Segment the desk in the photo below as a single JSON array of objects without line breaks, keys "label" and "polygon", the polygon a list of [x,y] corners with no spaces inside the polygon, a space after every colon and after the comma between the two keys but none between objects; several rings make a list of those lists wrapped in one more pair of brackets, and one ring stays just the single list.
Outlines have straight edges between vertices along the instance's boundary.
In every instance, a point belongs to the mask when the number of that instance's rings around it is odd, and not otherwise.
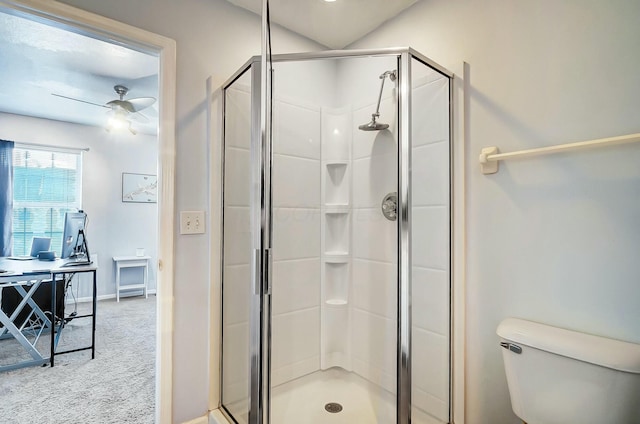
[{"label": "desk", "polygon": [[[116,298],[119,303],[120,291],[124,290],[143,289],[144,298],[148,298],[147,290],[148,286],[148,265],[151,258],[150,256],[114,256],[113,260],[116,266]],[[121,278],[121,268],[143,268],[143,282],[140,284],[132,284],[122,285],[120,284]]]},{"label": "desk", "polygon": [[[0,297],[3,288],[14,287],[23,298],[9,317],[0,308],[0,321],[4,326],[0,332],[0,336],[8,334],[15,338],[30,355],[32,359],[15,364],[0,366],[0,372],[32,365],[41,365],[49,362],[53,368],[56,355],[91,349],[93,360],[95,356],[95,323],[97,300],[97,293],[96,266],[92,264],[72,267],[64,267],[66,260],[44,261],[37,260],[17,261],[4,258],[0,258],[0,270],[6,271],[0,274]],[[92,342],[90,346],[56,353],[56,349],[64,324],[70,319],[62,318],[56,328],[55,318],[53,322],[41,309],[31,297],[42,283],[47,284],[57,280],[70,278],[76,273],[92,272],[93,276],[93,305],[92,314],[72,317],[74,319],[92,317]],[[23,334],[24,328],[19,328],[15,325],[14,321],[27,304],[29,305],[42,324],[37,337],[47,328],[51,333],[50,350],[48,358],[36,349],[37,338],[32,342]],[[56,305],[56,284],[51,284],[51,317],[55,317],[57,312]]]}]

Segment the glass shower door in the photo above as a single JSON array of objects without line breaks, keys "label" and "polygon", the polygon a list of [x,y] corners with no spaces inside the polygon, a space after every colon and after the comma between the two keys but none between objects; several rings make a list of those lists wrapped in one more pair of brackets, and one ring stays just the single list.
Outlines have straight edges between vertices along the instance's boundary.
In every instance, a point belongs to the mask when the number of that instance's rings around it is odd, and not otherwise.
[{"label": "glass shower door", "polygon": [[252,173],[251,143],[252,97],[252,85],[251,70],[248,69],[234,81],[232,85],[225,90],[225,114],[224,118],[225,132],[224,144],[223,238],[222,292],[222,406],[238,423],[248,423],[251,393],[250,380],[250,362],[251,348],[250,344],[252,285],[251,215]]},{"label": "glass shower door", "polygon": [[397,56],[382,57],[318,59],[274,63],[272,170],[273,203],[272,208],[273,246],[271,376],[271,423],[282,424],[344,422],[367,424],[391,424],[396,422],[397,276],[397,224],[383,216],[381,207],[384,197],[397,191],[397,93],[395,82],[386,75],[379,108],[378,122],[389,124],[388,128],[366,131],[358,128],[371,121],[381,90],[381,75],[397,68]]},{"label": "glass shower door", "polygon": [[410,270],[412,315],[411,341],[412,424],[450,423],[450,368],[451,264],[451,206],[450,79],[414,56],[411,60],[411,193],[411,266]]},{"label": "glass shower door", "polygon": [[242,424],[354,422],[365,424],[447,423],[450,415],[450,282],[451,278],[450,103],[450,77],[406,51],[398,54],[350,55],[317,58],[310,54],[274,62],[272,138],[267,144],[260,129],[261,105],[260,63],[253,61],[225,90],[224,188],[223,193],[222,361],[222,406],[226,413]]},{"label": "glass shower door", "polygon": [[271,178],[270,147],[265,141],[260,125],[263,111],[261,104],[261,65],[254,61],[245,69],[225,88],[224,107],[223,223],[222,292],[222,360],[221,378],[222,409],[231,420],[243,424],[260,424],[269,422],[269,367],[271,343],[271,301],[270,286],[271,262],[271,198],[269,182]]}]

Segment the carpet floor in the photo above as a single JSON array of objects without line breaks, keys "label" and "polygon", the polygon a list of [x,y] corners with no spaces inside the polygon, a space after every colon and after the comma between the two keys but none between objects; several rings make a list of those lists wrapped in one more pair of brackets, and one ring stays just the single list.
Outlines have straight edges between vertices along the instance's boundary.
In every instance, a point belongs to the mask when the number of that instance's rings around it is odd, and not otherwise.
[{"label": "carpet floor", "polygon": [[[155,362],[156,296],[151,296],[147,299],[140,297],[121,298],[120,303],[110,300],[99,301],[97,307],[95,360],[91,360],[90,350],[55,356],[55,367],[35,366],[0,373],[0,424],[52,424],[75,423],[107,424],[133,423],[140,424],[153,423],[155,414]],[[91,344],[91,318],[84,318],[70,321],[62,331],[58,351],[87,346]],[[10,358],[14,362],[24,351],[14,339],[0,340],[0,366]],[[43,335],[37,345],[39,351],[48,357],[49,335]],[[91,303],[80,303],[78,307],[78,316],[90,311]],[[73,305],[67,305],[65,311],[67,315],[73,311]]]}]

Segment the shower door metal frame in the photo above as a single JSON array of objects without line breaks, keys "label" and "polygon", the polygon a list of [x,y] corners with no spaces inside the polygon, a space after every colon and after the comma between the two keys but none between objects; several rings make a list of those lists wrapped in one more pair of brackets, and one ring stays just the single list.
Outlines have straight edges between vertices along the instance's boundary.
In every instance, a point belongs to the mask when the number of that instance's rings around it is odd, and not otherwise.
[{"label": "shower door metal frame", "polygon": [[396,411],[396,424],[409,424],[411,420],[411,337],[412,325],[411,302],[411,195],[411,175],[410,171],[411,157],[411,92],[410,88],[411,78],[411,55],[407,52],[403,52],[398,59],[398,81],[399,85],[398,96],[398,174],[397,178],[398,190],[397,223],[397,280],[398,285],[397,296],[397,373],[396,377],[397,387],[396,392],[397,400]]},{"label": "shower door metal frame", "polygon": [[[262,73],[260,69],[271,69],[264,55],[251,57],[222,87],[224,91],[241,75],[250,68],[252,73],[252,132],[252,165],[259,164],[259,193],[254,193],[253,202],[259,202],[260,207],[258,247],[254,249],[251,275],[254,289],[251,309],[251,352],[250,375],[251,380],[249,424],[270,424],[270,373],[271,346],[272,228],[271,200],[272,196],[271,174],[273,165],[270,132],[271,108],[269,103],[271,72]],[[415,59],[449,79],[449,146],[453,140],[452,125],[453,97],[452,93],[453,73],[411,48],[400,48],[345,50],[330,50],[317,52],[274,55],[271,59],[273,63],[279,62],[366,57],[396,56],[398,63],[398,177],[397,262],[397,363],[396,424],[411,424],[411,275],[412,269],[411,250],[411,112],[411,60]],[[453,408],[452,383],[450,378],[449,422],[451,422]],[[450,191],[450,214],[453,214],[453,187]],[[449,173],[450,179],[453,171],[453,159],[450,154]],[[451,375],[452,355],[449,351],[449,374]],[[453,251],[452,240],[450,236],[449,252]],[[450,281],[452,281],[452,268],[450,263]],[[450,325],[453,312],[450,309]],[[450,331],[450,343],[454,340]]]},{"label": "shower door metal frame", "polygon": [[252,178],[253,188],[251,211],[253,248],[253,257],[251,274],[252,282],[252,299],[250,331],[250,406],[248,424],[268,424],[270,420],[270,371],[271,325],[271,248],[272,244],[271,205],[271,169],[272,169],[269,116],[270,108],[264,108],[264,101],[269,95],[269,78],[261,71],[265,66],[265,61],[251,65],[252,79],[252,113],[251,150],[253,169],[257,174]]}]

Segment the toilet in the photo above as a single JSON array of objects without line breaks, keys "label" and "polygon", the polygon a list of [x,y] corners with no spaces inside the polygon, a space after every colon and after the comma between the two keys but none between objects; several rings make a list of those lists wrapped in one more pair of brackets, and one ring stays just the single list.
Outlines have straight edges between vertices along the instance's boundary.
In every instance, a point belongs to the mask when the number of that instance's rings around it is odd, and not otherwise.
[{"label": "toilet", "polygon": [[564,329],[516,318],[507,318],[498,325],[497,334],[501,339],[500,343],[513,412],[527,424],[640,424],[640,345]]}]

